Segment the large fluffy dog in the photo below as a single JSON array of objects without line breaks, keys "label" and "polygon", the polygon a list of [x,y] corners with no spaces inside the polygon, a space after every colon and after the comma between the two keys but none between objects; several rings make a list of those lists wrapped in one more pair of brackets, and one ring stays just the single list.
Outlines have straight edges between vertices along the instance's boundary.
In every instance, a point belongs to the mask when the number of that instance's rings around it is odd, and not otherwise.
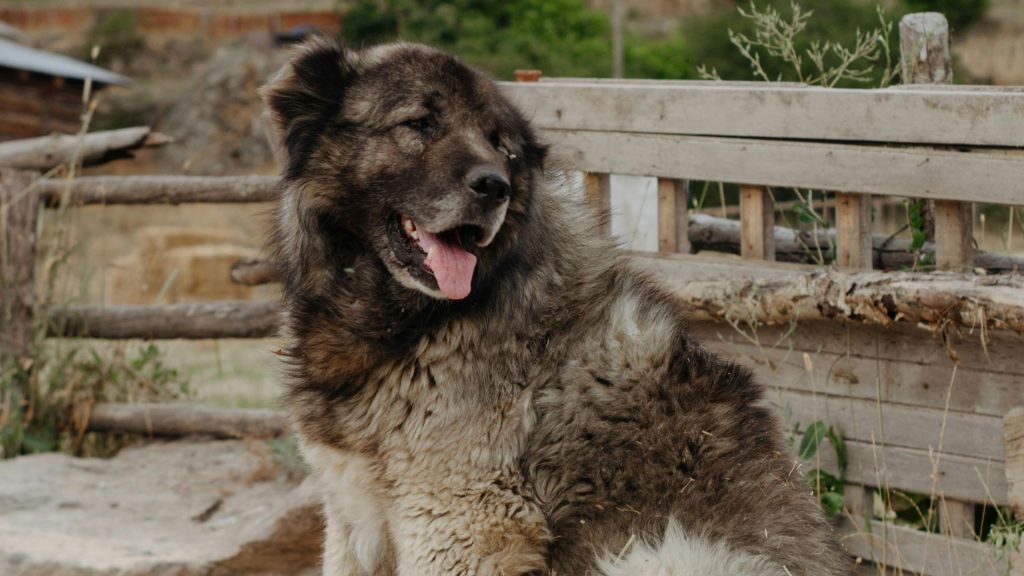
[{"label": "large fluffy dog", "polygon": [[524,119],[491,80],[445,53],[421,45],[396,44],[352,52],[322,39],[307,44],[264,92],[287,159],[273,245],[283,276],[291,369],[288,400],[307,460],[322,482],[327,530],[324,570],[327,575],[573,575],[815,576],[848,574],[848,563],[782,442],[776,421],[759,405],[760,389],[747,371],[708,353],[686,335],[683,310],[658,283],[634,270],[598,230],[597,219],[581,202],[555,190],[544,171],[545,151]]}]

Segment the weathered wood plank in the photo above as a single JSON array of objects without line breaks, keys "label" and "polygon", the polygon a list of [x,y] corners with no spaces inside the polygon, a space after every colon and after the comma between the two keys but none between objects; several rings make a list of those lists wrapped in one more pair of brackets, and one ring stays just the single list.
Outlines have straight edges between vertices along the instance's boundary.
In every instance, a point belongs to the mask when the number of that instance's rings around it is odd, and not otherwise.
[{"label": "weathered wood plank", "polygon": [[259,338],[276,336],[279,324],[278,303],[266,301],[230,301],[190,304],[177,304],[157,306],[73,306],[56,310],[50,314],[50,336],[69,337],[85,337],[107,339],[172,339]]},{"label": "weathered wood plank", "polygon": [[607,233],[610,233],[610,225],[611,219],[610,215],[611,203],[611,181],[609,173],[592,171],[587,173],[584,178],[584,188],[588,202],[596,211],[600,220],[602,229]]},{"label": "weathered wood plank", "polygon": [[806,188],[872,194],[1008,204],[1019,203],[1024,194],[1024,155],[1011,155],[996,151],[975,150],[971,152],[927,149],[719,138],[563,130],[545,130],[542,135],[554,146],[553,153],[580,170],[685,179],[749,183],[769,186]]},{"label": "weathered wood plank", "polygon": [[746,259],[774,261],[775,257],[774,232],[774,206],[769,193],[764,187],[744,185],[740,187],[741,237],[741,256]]},{"label": "weathered wood plank", "polygon": [[970,270],[973,266],[973,254],[974,250],[973,233],[973,220],[972,207],[970,203],[944,200],[937,200],[934,206],[936,247],[935,251],[937,268],[941,270],[953,270],[957,271]]},{"label": "weathered wood plank", "polygon": [[953,80],[949,27],[947,20],[943,14],[936,12],[906,14],[901,20],[899,26],[901,61],[901,76],[904,84],[952,84]]},{"label": "weathered wood plank", "polygon": [[996,550],[988,545],[970,540],[955,539],[945,535],[927,533],[910,528],[876,520],[866,521],[861,517],[843,518],[840,530],[844,535],[843,544],[851,554],[883,565],[889,568],[899,568],[895,573],[931,576],[1004,576],[1010,568],[1007,559],[998,557]]},{"label": "weathered wood plank", "polygon": [[1008,498],[1015,512],[1019,515],[1024,514],[1024,405],[1018,404],[1009,411],[1004,418],[1002,439],[1006,458],[1006,473],[1009,493]]},{"label": "weathered wood plank", "polygon": [[[20,374],[24,368],[23,360],[30,356],[34,324],[36,245],[38,202],[38,192],[32,185],[38,174],[26,171],[10,169],[0,169],[0,370]],[[26,378],[15,376],[20,387],[25,384]],[[22,389],[20,393],[25,394],[28,390]]]},{"label": "weathered wood plank", "polygon": [[586,80],[573,82],[502,83],[502,88],[518,104],[537,127],[547,129],[601,131],[856,142],[1021,147],[1020,134],[1024,132],[1024,92],[981,88],[971,90],[894,88],[881,90],[827,89],[818,87],[713,83],[616,83]]},{"label": "weathered wood plank", "polygon": [[837,228],[837,265],[842,268],[853,269],[872,269],[872,242],[870,208],[870,197],[862,195],[845,193],[837,193],[836,198]]},{"label": "weathered wood plank", "polygon": [[945,498],[939,501],[940,530],[942,534],[963,539],[971,539],[975,538],[974,529],[974,504]]},{"label": "weathered wood plank", "polygon": [[159,204],[268,202],[277,200],[279,193],[279,178],[267,176],[242,176],[220,177],[196,176],[162,176],[88,176],[76,178],[70,182],[59,179],[47,179],[39,183],[41,197],[48,206],[55,206],[65,192],[70,193],[69,200],[72,205],[106,204]]},{"label": "weathered wood plank", "polygon": [[688,189],[688,182],[684,180],[668,179],[658,179],[658,216],[659,252],[670,252],[689,253],[691,248],[689,240]]},{"label": "weathered wood plank", "polygon": [[83,138],[73,135],[55,135],[0,143],[0,166],[44,170],[76,160],[84,164],[93,164],[128,155],[135,149],[146,146],[160,146],[170,141],[166,136],[151,132],[149,127],[134,127],[87,134]]},{"label": "weathered wood plank", "polygon": [[766,401],[792,412],[792,421],[804,427],[817,419],[836,428],[844,439],[869,443],[873,441],[888,445],[974,457],[1000,461],[1004,460],[1002,443],[998,440],[1002,437],[1002,417],[985,416],[952,411],[944,414],[942,410],[863,399],[793,391],[780,388],[766,392]]},{"label": "weathered wood plank", "polygon": [[[1024,368],[1004,358],[1019,356],[1024,340],[1019,336],[990,342],[992,364],[986,363],[981,345],[977,341],[952,343],[962,360],[951,388],[953,364],[942,344],[925,331],[912,327],[847,326],[839,328],[827,321],[801,322],[793,326],[765,327],[742,335],[730,326],[714,322],[691,322],[691,334],[707,348],[753,369],[759,380],[771,390],[778,389],[824,394],[943,410],[948,402],[949,409],[954,412],[1002,417],[1009,406],[1024,405]],[[808,353],[817,369],[812,380],[804,368],[802,355]]]},{"label": "weathered wood plank", "polygon": [[[1008,503],[1005,463],[998,461],[948,454],[937,455],[928,451],[852,440],[845,443],[848,459],[845,482],[920,494],[940,496],[963,501],[1004,505]],[[823,446],[820,455],[821,468],[833,474],[839,474],[834,454],[829,446]],[[819,462],[812,461],[804,463],[804,469],[816,466]],[[938,478],[933,483],[933,475]]]},{"label": "weathered wood plank", "polygon": [[92,408],[87,425],[87,430],[162,436],[178,436],[201,435],[223,438],[266,438],[284,435],[289,429],[287,417],[282,411],[273,410],[216,408],[191,404],[156,403],[123,404],[117,403],[99,403]]},{"label": "weathered wood plank", "polygon": [[883,272],[846,273],[834,270],[819,270],[805,274],[762,277],[752,275],[756,268],[743,272],[735,263],[732,268],[740,274],[731,278],[711,275],[710,270],[700,270],[699,276],[681,266],[683,256],[660,254],[636,254],[633,259],[634,264],[659,276],[685,301],[694,319],[732,319],[774,324],[821,318],[889,325],[900,321],[948,327],[950,323],[966,327],[987,327],[1024,333],[1024,279],[1007,276],[984,276]]}]

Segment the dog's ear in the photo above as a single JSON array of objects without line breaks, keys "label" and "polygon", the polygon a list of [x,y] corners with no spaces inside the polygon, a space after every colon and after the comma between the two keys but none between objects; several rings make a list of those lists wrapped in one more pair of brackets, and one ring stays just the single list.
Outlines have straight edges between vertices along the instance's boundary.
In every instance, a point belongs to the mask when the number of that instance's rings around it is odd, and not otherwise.
[{"label": "dog's ear", "polygon": [[260,91],[268,109],[276,148],[283,156],[289,172],[305,160],[327,122],[340,109],[346,88],[355,72],[351,53],[335,41],[324,37],[317,37],[307,41],[298,48],[291,61]]}]

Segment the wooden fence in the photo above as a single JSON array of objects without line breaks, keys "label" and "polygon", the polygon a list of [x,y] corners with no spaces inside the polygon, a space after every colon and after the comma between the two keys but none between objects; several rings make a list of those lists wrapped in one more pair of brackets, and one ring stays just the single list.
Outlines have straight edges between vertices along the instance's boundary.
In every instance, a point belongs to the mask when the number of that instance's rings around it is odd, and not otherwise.
[{"label": "wooden fence", "polygon": [[[822,421],[840,431],[846,447],[844,535],[850,553],[900,572],[930,575],[1004,574],[1010,562],[973,536],[990,507],[1024,503],[1014,479],[1024,476],[1024,427],[1014,406],[1024,406],[1024,281],[1017,275],[974,275],[970,203],[1024,204],[1024,90],[983,87],[901,87],[882,90],[827,90],[803,86],[727,83],[559,80],[504,84],[503,89],[525,110],[559,157],[584,171],[587,198],[602,210],[610,205],[611,173],[658,177],[659,254],[634,253],[633,263],[663,278],[691,309],[693,333],[708,347],[754,368],[788,425]],[[67,201],[74,205],[273,201],[277,192],[274,178],[104,177],[33,181],[25,172],[0,171],[6,221],[4,259],[5,299],[16,311],[6,333],[17,346],[31,309],[31,276],[35,222],[32,208]],[[268,302],[216,302],[159,306],[76,307],[50,311],[50,337],[122,338],[265,338],[277,332],[276,304]],[[937,273],[873,271],[869,195],[935,199]],[[837,267],[828,269],[775,261],[774,209],[769,187],[796,187],[836,191]],[[688,254],[692,241],[687,182],[694,179],[741,183],[741,260]],[[876,498],[895,490],[938,497],[940,534],[918,531],[877,515]],[[245,262],[231,272],[235,280],[258,284],[275,280],[266,263]],[[823,447],[819,462],[806,463],[840,474],[834,453]],[[102,423],[132,418],[113,409],[102,414]]]}]

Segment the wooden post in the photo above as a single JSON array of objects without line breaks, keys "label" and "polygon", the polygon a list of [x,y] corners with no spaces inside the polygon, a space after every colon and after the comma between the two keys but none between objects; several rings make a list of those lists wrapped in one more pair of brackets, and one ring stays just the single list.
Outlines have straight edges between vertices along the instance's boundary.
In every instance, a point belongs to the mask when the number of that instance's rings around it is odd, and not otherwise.
[{"label": "wooden post", "polygon": [[[1018,518],[1024,516],[1024,407],[1015,407],[1009,411],[1003,420],[1003,445],[1006,462],[1006,476],[1008,487],[1008,499],[1014,511]],[[1024,576],[1024,555],[1018,550],[1011,554],[1011,576]]]},{"label": "wooden post", "polygon": [[[39,206],[38,192],[30,189],[30,185],[38,177],[37,173],[0,168],[0,255],[0,321],[0,370],[13,369],[16,374],[31,368],[25,361],[30,356],[32,339],[34,296],[35,292],[34,277],[36,254],[36,225]],[[27,379],[20,379],[22,388],[27,385]],[[23,388],[20,393],[25,394],[27,390]]]},{"label": "wooden post", "polygon": [[872,234],[870,212],[870,196],[847,193],[836,193],[837,234],[837,265],[842,268],[871,270],[872,266]]},{"label": "wooden post", "polygon": [[939,502],[940,533],[958,538],[969,539],[974,539],[974,504],[941,498]]},{"label": "wooden post", "polygon": [[758,186],[741,185],[740,190],[741,241],[741,256],[748,259],[769,260],[775,260],[774,231],[774,205],[766,188]]},{"label": "wooden post", "polygon": [[601,224],[601,228],[606,234],[610,234],[611,228],[611,219],[610,215],[611,201],[611,197],[610,174],[604,173],[587,173],[584,177],[584,186],[588,203],[597,211]]},{"label": "wooden post", "polygon": [[690,253],[690,245],[688,234],[688,182],[684,180],[663,178],[658,178],[658,216],[659,252],[671,252]]},{"label": "wooden post", "polygon": [[[900,42],[903,84],[951,84],[953,80],[949,28],[947,20],[941,13],[928,12],[905,15],[900,23]],[[936,264],[939,269],[950,270],[970,269],[972,265],[973,243],[973,210],[970,204],[946,200],[938,200],[928,207],[934,213],[936,252]]]}]

